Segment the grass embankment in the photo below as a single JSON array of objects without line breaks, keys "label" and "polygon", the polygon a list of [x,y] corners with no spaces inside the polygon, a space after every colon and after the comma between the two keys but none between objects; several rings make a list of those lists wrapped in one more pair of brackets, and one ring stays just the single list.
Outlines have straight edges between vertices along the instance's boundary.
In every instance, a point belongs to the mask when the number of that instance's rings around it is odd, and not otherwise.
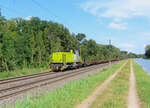
[{"label": "grass embankment", "polygon": [[74,107],[88,97],[98,85],[104,82],[104,80],[105,80],[116,71],[119,67],[125,63],[125,61],[121,61],[120,63],[116,64],[111,67],[107,69],[105,69],[101,72],[93,75],[89,75],[87,78],[83,78],[79,80],[75,81],[73,81],[58,89],[52,92],[41,95],[38,96],[38,97],[31,100],[30,98],[21,103],[17,103],[15,107],[16,108],[72,108]]},{"label": "grass embankment", "polygon": [[34,74],[42,72],[50,71],[50,69],[44,68],[35,68],[31,69],[25,68],[27,69],[15,70],[16,71],[2,72],[0,74],[0,79],[4,79],[7,78],[20,76],[27,75]]},{"label": "grass embankment", "polygon": [[99,95],[95,101],[96,102],[93,102],[89,108],[126,108],[127,104],[128,94],[129,85],[130,69],[130,62],[128,61],[127,65],[120,71],[114,80],[111,80],[113,81],[109,83],[107,88],[101,93]]},{"label": "grass embankment", "polygon": [[150,75],[142,69],[142,67],[138,65],[138,64],[134,62],[134,64],[133,64],[136,77],[137,83],[137,92],[138,92],[141,103],[141,107],[144,108],[150,108]]}]

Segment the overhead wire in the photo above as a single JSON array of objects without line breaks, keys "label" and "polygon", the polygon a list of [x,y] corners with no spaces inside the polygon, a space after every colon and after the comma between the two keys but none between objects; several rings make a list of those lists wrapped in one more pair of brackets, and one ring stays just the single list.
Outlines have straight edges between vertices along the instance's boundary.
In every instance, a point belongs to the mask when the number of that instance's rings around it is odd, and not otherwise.
[{"label": "overhead wire", "polygon": [[[67,25],[66,21],[63,21],[59,18],[61,17],[59,17],[54,13],[51,11],[46,7],[42,5],[37,1],[35,0],[31,0],[33,3],[48,13],[52,16],[56,18],[58,20],[62,22],[65,22]],[[5,9],[12,13],[16,13],[20,15],[21,14],[23,14],[17,10],[11,8],[10,10],[10,6],[8,9],[8,7],[1,4],[0,5],[0,9]],[[14,1],[13,0],[13,2],[14,2]],[[3,2],[3,4],[4,4],[4,3]],[[5,14],[6,14],[6,13],[5,12]]]},{"label": "overhead wire", "polygon": [[14,12],[20,14],[19,12],[13,9],[9,9],[9,8],[0,4],[0,7],[2,7],[12,12]]},{"label": "overhead wire", "polygon": [[42,9],[46,11],[52,15],[54,17],[58,18],[58,16],[52,12],[46,7],[41,5],[40,3],[35,0],[31,0],[31,1]]},{"label": "overhead wire", "polygon": [[56,14],[51,11],[45,6],[41,5],[37,0],[31,0],[33,3],[48,13],[52,16],[56,18],[58,21],[64,22],[68,25],[70,25],[65,21],[64,20],[62,21],[62,19],[61,18],[56,15]]},{"label": "overhead wire", "polygon": [[[22,13],[18,11],[9,7],[5,6],[1,4],[0,5],[1,12],[3,10],[1,9],[5,9],[12,13],[15,13],[20,14]],[[1,3],[5,4],[3,0],[3,3],[1,0]]]}]

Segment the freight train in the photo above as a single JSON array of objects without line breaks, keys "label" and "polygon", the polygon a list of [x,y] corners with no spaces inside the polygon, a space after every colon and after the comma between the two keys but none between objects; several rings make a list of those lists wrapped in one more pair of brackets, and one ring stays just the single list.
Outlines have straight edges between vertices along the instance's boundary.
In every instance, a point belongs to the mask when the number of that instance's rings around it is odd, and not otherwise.
[{"label": "freight train", "polygon": [[78,50],[77,52],[76,50],[74,55],[73,50],[70,50],[70,52],[55,52],[51,54],[51,59],[50,66],[53,72],[54,71],[64,71],[62,70],[77,68],[87,66],[94,65],[102,63],[108,63],[110,61],[117,61],[120,59],[106,60],[102,60],[90,62],[83,62],[83,61],[79,55]]}]

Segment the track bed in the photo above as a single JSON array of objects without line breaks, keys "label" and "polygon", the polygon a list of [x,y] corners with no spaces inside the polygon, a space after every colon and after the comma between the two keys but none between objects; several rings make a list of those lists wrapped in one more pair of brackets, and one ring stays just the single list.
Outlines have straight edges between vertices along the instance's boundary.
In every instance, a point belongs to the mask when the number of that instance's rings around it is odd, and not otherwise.
[{"label": "track bed", "polygon": [[[20,99],[22,97],[26,97],[26,93],[31,93],[34,95],[35,92],[35,95],[41,91],[41,90],[44,91],[47,89],[46,92],[47,91],[49,91],[58,87],[61,85],[65,84],[65,83],[70,81],[74,79],[75,77],[75,80],[77,75],[78,77],[76,78],[78,78],[83,75],[87,75],[93,73],[97,71],[97,72],[104,68],[106,68],[108,67],[108,63],[103,63],[105,64],[100,64],[91,66],[78,69],[66,71],[67,72],[58,72],[60,73],[54,72],[50,72],[42,73],[31,75],[19,77],[2,80],[0,82],[0,104],[3,105],[6,103],[14,104],[16,100]],[[49,89],[46,88],[51,88]]]}]

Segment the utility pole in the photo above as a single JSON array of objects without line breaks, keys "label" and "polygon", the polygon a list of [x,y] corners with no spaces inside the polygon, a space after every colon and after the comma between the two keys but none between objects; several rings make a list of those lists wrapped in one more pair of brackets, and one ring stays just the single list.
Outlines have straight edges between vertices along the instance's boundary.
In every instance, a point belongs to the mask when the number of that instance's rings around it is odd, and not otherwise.
[{"label": "utility pole", "polygon": [[1,9],[0,7],[0,16],[2,16]]},{"label": "utility pole", "polygon": [[111,40],[109,40],[109,66],[111,66]]}]

